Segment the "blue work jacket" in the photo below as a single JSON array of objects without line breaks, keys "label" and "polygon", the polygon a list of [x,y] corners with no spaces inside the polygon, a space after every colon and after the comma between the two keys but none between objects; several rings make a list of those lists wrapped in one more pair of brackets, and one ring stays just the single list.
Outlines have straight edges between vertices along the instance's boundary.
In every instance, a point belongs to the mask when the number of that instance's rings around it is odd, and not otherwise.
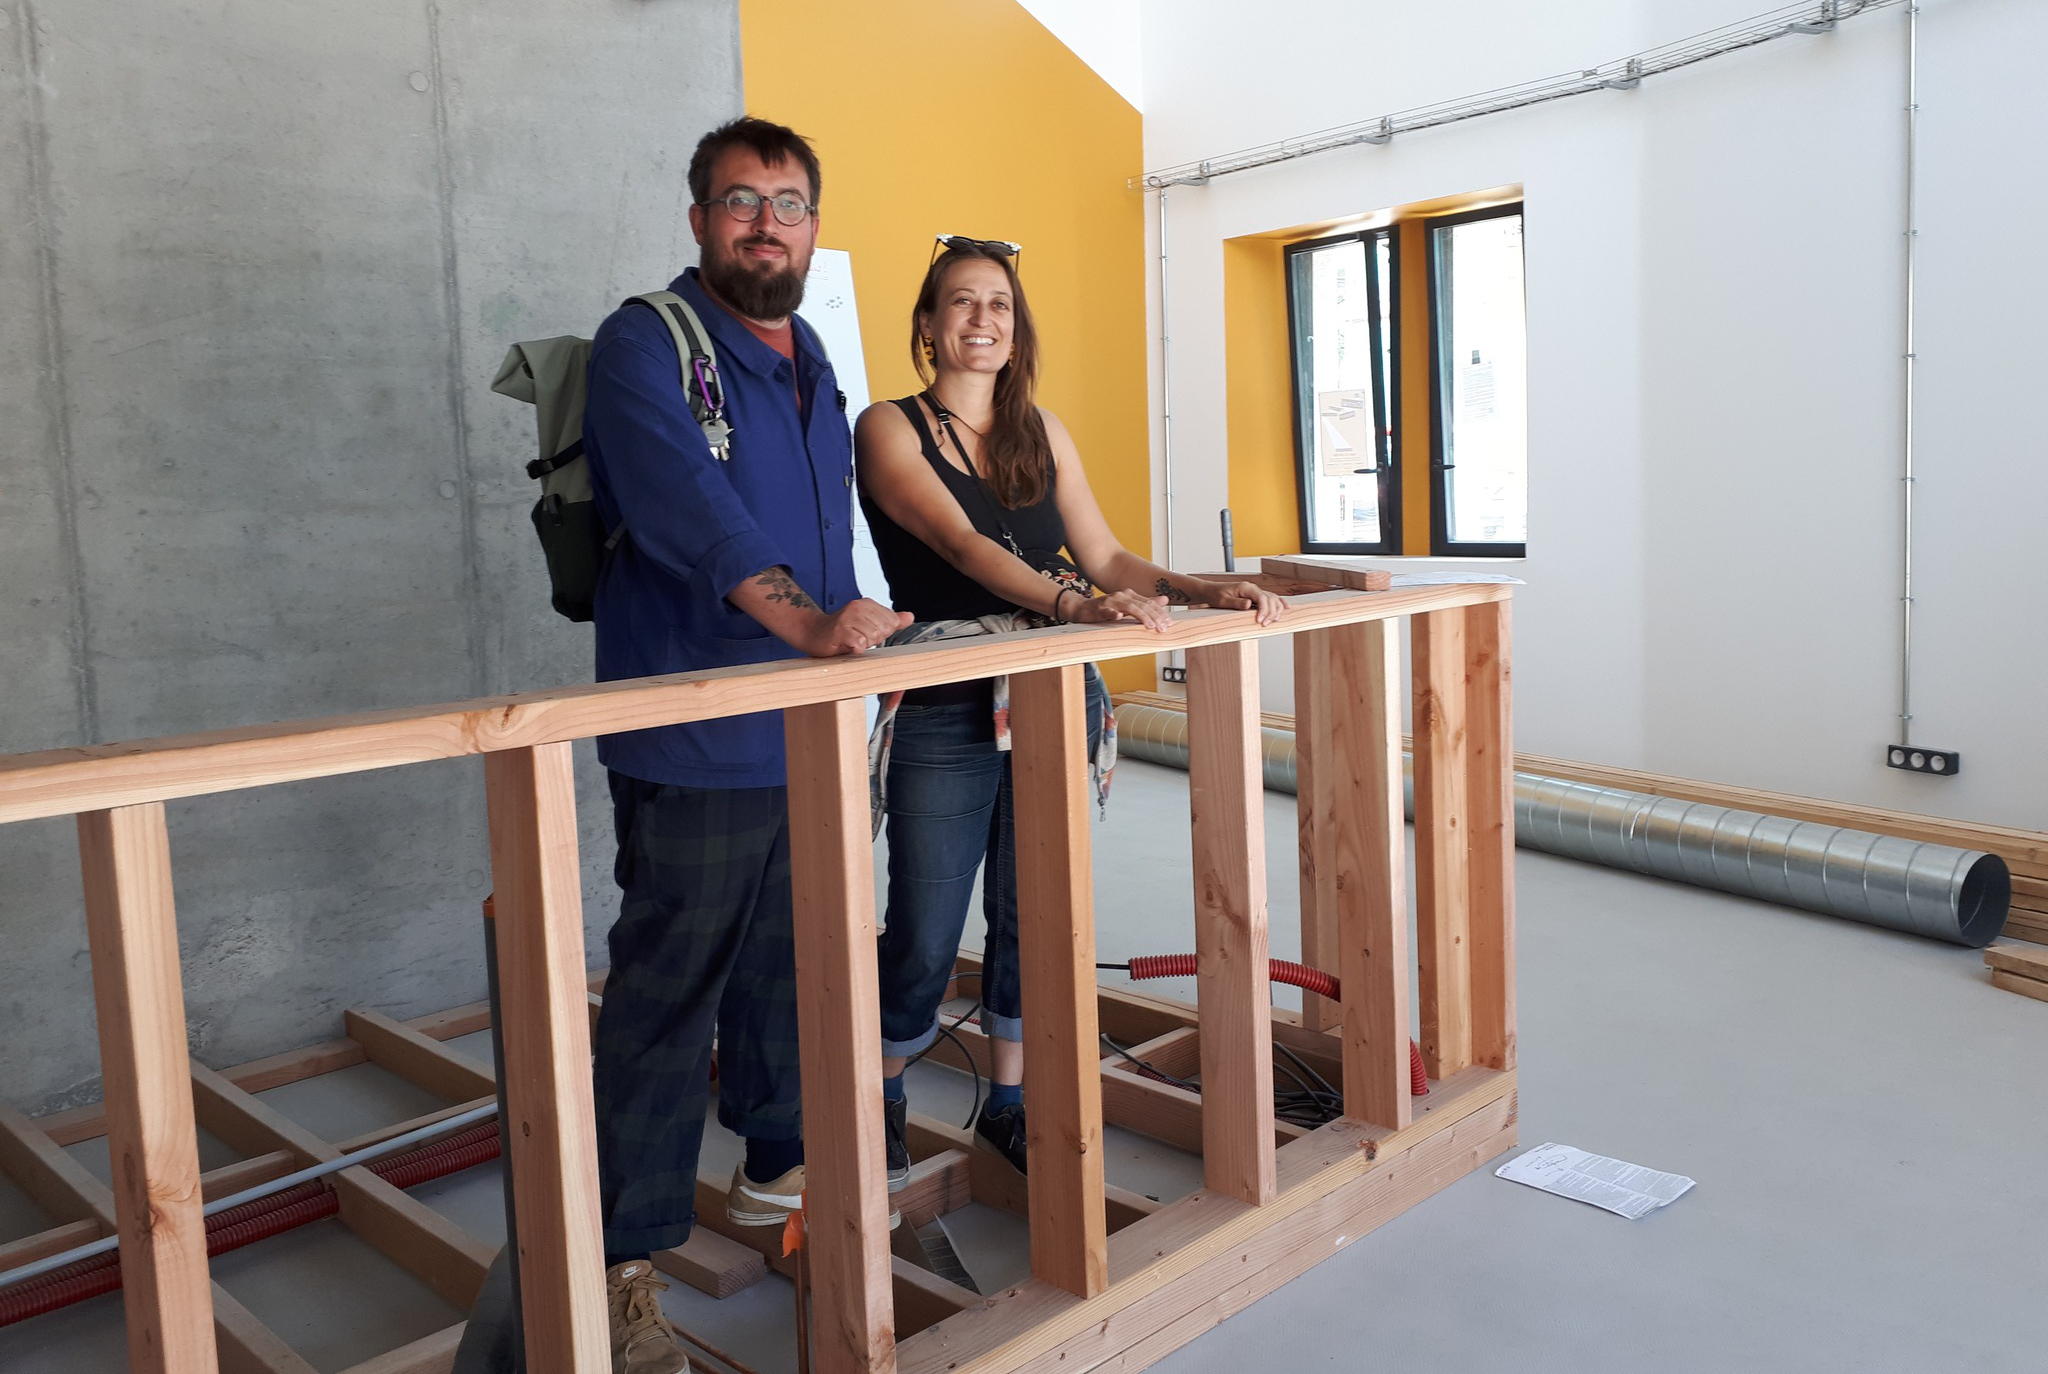
[{"label": "blue work jacket", "polygon": [[[852,560],[853,452],[843,396],[815,332],[798,319],[794,366],[706,295],[692,267],[669,287],[692,305],[713,339],[733,430],[729,461],[715,460],[687,402],[677,350],[666,325],[649,306],[626,304],[601,324],[591,350],[584,434],[595,499],[606,528],[627,527],[600,578],[594,605],[598,681],[748,664],[801,655],[725,600],[726,592],[765,569],[780,565],[829,613],[859,596]],[[780,786],[786,781],[782,714],[777,711],[603,736],[598,757],[610,769],[651,782],[710,788]]]}]

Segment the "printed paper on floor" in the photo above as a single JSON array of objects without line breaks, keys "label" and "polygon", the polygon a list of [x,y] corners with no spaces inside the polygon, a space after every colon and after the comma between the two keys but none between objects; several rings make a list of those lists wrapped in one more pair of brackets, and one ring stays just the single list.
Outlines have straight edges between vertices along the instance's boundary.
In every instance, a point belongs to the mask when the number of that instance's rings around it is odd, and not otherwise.
[{"label": "printed paper on floor", "polygon": [[1556,1143],[1547,1143],[1496,1169],[1497,1176],[1598,1207],[1635,1220],[1676,1200],[1696,1183],[1692,1178],[1642,1167]]}]

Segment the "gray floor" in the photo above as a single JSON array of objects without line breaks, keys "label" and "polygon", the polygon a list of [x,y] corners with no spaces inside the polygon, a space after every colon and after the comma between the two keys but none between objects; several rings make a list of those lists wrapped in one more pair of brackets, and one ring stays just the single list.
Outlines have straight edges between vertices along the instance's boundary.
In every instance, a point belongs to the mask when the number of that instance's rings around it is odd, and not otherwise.
[{"label": "gray floor", "polygon": [[[1695,1177],[1700,1185],[1675,1205],[1635,1223],[1479,1174],[1458,1183],[1154,1367],[1167,1372],[1365,1368],[1376,1371],[2040,1371],[2048,1367],[2036,1316],[2048,1299],[2048,1006],[1989,987],[1978,955],[1907,937],[1526,852],[1520,855],[1521,1134],[1525,1148],[1551,1139]],[[454,1319],[432,1294],[329,1223],[218,1261],[220,1280],[327,1371]],[[1192,949],[1184,774],[1126,761],[1108,817],[1093,829],[1102,958]],[[118,1300],[105,1299],[0,1331],[0,1369],[12,1374],[122,1369]],[[773,1278],[721,1303],[677,1286],[668,1303],[683,1324],[764,1371],[791,1368],[790,1288]],[[405,1088],[353,1070],[266,1096],[308,1126],[345,1135],[414,1111]],[[985,1288],[1018,1276],[1022,1234],[1016,1220],[975,1207],[948,1222]],[[1167,1198],[1192,1185],[1194,1161],[1118,1134],[1108,1157],[1113,1181]],[[1293,800],[1268,797],[1275,956],[1294,955]],[[417,1191],[481,1237],[501,1235],[496,1172],[489,1167]],[[972,1091],[963,1077],[920,1067],[911,1087],[918,1109],[960,1120]],[[35,1229],[34,1207],[0,1183],[0,1238]],[[736,1144],[713,1129],[706,1159],[732,1161]],[[461,1048],[488,1060],[488,1041],[475,1036]],[[1189,997],[1187,983],[1146,987]]]}]

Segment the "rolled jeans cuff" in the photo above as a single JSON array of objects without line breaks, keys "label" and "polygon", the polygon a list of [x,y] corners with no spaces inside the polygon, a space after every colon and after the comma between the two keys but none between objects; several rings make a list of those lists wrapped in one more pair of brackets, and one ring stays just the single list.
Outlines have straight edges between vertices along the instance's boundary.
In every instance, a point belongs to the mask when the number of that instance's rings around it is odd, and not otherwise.
[{"label": "rolled jeans cuff", "polygon": [[[883,1036],[880,1051],[885,1058],[910,1058],[921,1054],[937,1040],[942,1023],[941,1018],[935,1017],[931,1025],[918,1035],[906,1040],[893,1040]],[[1020,1017],[998,1015],[984,1009],[981,1014],[981,1028],[989,1038],[1020,1043],[1022,1037],[1022,1022]]]}]

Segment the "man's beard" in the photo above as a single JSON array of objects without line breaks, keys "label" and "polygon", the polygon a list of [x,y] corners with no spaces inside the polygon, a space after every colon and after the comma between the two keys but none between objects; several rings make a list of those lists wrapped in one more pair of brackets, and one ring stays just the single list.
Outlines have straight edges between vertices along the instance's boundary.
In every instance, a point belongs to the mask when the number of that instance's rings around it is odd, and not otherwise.
[{"label": "man's beard", "polygon": [[705,253],[699,267],[702,280],[722,301],[743,316],[758,320],[777,320],[792,314],[802,302],[805,278],[796,272],[793,259],[786,259],[782,265],[756,268],[740,255],[750,244],[769,240],[758,238],[739,241],[730,251],[716,247]]}]

